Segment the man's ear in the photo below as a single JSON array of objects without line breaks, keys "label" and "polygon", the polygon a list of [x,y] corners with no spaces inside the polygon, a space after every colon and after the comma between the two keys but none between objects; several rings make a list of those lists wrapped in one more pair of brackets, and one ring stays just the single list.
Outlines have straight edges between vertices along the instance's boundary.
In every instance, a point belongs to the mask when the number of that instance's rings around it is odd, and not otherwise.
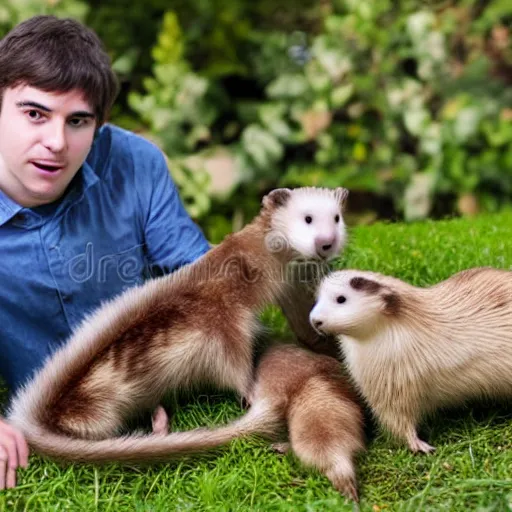
[{"label": "man's ear", "polygon": [[291,196],[291,190],[287,188],[279,188],[273,190],[263,197],[262,204],[264,208],[270,209],[274,209],[285,206]]}]

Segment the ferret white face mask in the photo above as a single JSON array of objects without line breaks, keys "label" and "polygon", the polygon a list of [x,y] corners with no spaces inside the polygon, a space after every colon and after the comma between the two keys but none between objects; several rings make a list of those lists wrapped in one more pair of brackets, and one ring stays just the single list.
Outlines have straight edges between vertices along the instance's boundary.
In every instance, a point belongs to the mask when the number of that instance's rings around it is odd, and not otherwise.
[{"label": "ferret white face mask", "polygon": [[310,323],[318,331],[325,334],[341,335],[345,334],[357,337],[362,337],[374,329],[380,318],[388,313],[389,301],[392,296],[390,290],[376,282],[358,275],[358,270],[345,270],[334,272],[323,279],[318,290],[316,303],[310,314]]},{"label": "ferret white face mask", "polygon": [[[345,188],[328,189],[310,188],[296,189],[288,196],[285,206],[274,213],[272,221],[273,234],[282,234],[282,242],[295,252],[300,259],[314,259],[327,261],[338,255],[346,242],[346,229],[342,213],[343,205],[348,193]],[[288,189],[277,189],[282,192]]]}]

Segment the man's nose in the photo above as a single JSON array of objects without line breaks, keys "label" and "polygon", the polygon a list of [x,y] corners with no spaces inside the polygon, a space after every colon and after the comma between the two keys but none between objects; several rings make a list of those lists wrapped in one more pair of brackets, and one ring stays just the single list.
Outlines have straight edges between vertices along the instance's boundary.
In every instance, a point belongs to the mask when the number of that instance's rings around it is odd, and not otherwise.
[{"label": "man's nose", "polygon": [[63,152],[67,145],[65,128],[65,124],[60,122],[49,122],[43,143],[47,149],[54,153],[58,153]]}]

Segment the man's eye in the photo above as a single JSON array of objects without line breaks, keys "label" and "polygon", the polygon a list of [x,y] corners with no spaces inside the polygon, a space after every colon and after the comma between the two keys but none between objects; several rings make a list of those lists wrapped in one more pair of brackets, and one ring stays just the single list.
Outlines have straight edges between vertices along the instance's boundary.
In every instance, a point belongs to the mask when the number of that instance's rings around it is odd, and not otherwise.
[{"label": "man's eye", "polygon": [[69,124],[74,127],[78,127],[82,126],[86,124],[88,120],[83,118],[72,118],[71,120],[70,118]]},{"label": "man's eye", "polygon": [[26,113],[30,119],[31,120],[36,121],[41,119],[42,117],[41,113],[36,110],[30,110],[26,112]]}]

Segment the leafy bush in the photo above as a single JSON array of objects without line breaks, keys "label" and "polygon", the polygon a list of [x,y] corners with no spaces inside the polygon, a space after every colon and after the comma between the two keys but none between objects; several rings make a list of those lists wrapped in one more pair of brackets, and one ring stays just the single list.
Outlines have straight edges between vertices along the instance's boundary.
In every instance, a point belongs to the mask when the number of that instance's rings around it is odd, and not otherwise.
[{"label": "leafy bush", "polygon": [[373,0],[363,3],[352,1],[326,2],[323,8],[309,10],[311,30],[278,31],[270,22],[265,30],[239,21],[239,41],[246,51],[245,64],[232,59],[222,72],[191,60],[186,32],[180,28],[180,12],[172,11],[166,15],[154,52],[153,76],[145,82],[146,94],[132,93],[130,103],[171,158],[174,173],[186,194],[191,213],[202,221],[219,212],[238,211],[242,219],[258,207],[253,200],[245,209],[238,198],[256,196],[272,186],[321,185],[341,185],[377,198],[376,210],[387,201],[392,205],[392,213],[410,219],[455,212],[474,213],[480,209],[493,210],[511,199],[512,188],[512,95],[500,73],[509,72],[512,64],[507,22],[512,10],[504,1],[489,2],[485,8],[476,2],[445,2],[437,9],[420,6],[415,2],[403,2],[399,9],[394,2]]},{"label": "leafy bush", "polygon": [[512,114],[510,25],[512,6],[507,0],[480,2],[469,0],[436,2],[357,0],[290,1],[216,0],[114,0],[105,4],[95,0],[48,0],[44,2],[8,0],[0,9],[0,31],[4,32],[20,19],[41,11],[78,16],[99,32],[111,54],[124,86],[112,120],[155,139],[169,157],[170,165],[188,208],[214,241],[241,225],[257,211],[261,194],[276,186],[321,185],[332,186],[343,185],[352,190],[350,209],[362,221],[382,216],[413,219],[457,213],[472,214],[484,210],[497,210],[512,199]]},{"label": "leafy bush", "polygon": [[38,14],[51,14],[62,17],[71,17],[84,21],[89,8],[88,3],[84,0],[3,0],[0,4],[0,38],[4,36],[8,31],[21,21]]}]

